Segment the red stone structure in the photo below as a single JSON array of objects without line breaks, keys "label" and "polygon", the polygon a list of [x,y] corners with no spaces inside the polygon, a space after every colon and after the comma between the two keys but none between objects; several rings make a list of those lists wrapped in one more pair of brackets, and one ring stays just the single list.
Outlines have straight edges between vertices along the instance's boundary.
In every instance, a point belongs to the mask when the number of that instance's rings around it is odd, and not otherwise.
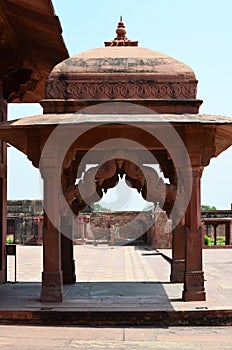
[{"label": "red stone structure", "polygon": [[232,245],[232,210],[203,210],[202,213],[203,236],[203,241],[204,239],[204,235],[208,235],[208,231],[212,228],[213,228],[213,232],[214,246],[210,246],[213,247],[220,247],[222,246],[217,246],[217,238],[218,236],[223,237],[223,235],[225,239],[225,243],[224,247],[231,247]]},{"label": "red stone structure", "polygon": [[[0,121],[7,121],[7,103],[18,102],[39,102],[44,96],[44,85],[48,75],[54,65],[69,56],[61,35],[62,31],[58,18],[55,14],[50,0],[39,0],[35,1],[17,0],[0,0],[0,103]],[[1,140],[0,145],[0,241],[0,283],[5,282],[6,240],[6,211],[7,205],[6,196],[7,167],[6,156],[6,143]]]},{"label": "red stone structure", "polygon": [[203,224],[204,222],[204,231],[203,231],[205,234],[205,226],[209,226],[210,224],[213,228],[214,232],[214,246],[217,246],[217,230],[218,226],[223,225],[225,228],[225,244],[226,246],[231,245],[232,241],[231,240],[232,222],[232,220],[227,218],[221,219],[204,219]]},{"label": "red stone structure", "polygon": [[[75,283],[76,278],[74,269],[72,231],[73,215],[77,215],[87,204],[91,206],[101,198],[104,192],[116,185],[119,177],[125,176],[129,185],[137,189],[148,202],[161,203],[162,208],[172,220],[173,228],[171,282],[184,282],[183,301],[205,301],[204,274],[202,268],[202,243],[200,198],[201,178],[204,167],[208,165],[211,158],[217,156],[232,144],[232,119],[223,117],[198,114],[202,101],[197,99],[197,80],[191,68],[173,58],[151,50],[138,47],[138,42],[127,39],[124,24],[120,21],[115,39],[107,42],[105,47],[88,51],[70,58],[57,65],[52,71],[46,83],[45,99],[40,102],[44,109],[44,114],[15,121],[2,123],[0,127],[0,137],[27,155],[34,166],[40,168],[44,183],[44,204],[45,210],[43,236],[44,247],[41,301],[63,301],[63,284]],[[169,181],[164,182],[152,166],[159,164],[164,176]]]}]

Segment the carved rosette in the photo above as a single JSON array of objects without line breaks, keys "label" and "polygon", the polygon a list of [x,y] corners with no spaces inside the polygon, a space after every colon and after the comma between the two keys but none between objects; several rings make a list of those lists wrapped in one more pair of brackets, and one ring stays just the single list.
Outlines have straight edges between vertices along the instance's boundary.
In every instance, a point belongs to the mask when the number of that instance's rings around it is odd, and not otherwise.
[{"label": "carved rosette", "polygon": [[195,99],[197,90],[196,82],[161,82],[157,83],[153,81],[142,81],[122,82],[82,81],[69,80],[65,81],[53,80],[48,80],[46,84],[45,94],[47,99],[59,99],[63,100],[72,99],[136,99],[134,100],[143,99]]}]

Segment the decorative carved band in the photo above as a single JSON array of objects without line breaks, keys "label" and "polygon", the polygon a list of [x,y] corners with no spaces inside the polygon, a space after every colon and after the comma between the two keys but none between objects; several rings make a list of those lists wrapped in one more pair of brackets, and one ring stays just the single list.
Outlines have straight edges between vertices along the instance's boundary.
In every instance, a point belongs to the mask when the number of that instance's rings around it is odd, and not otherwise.
[{"label": "decorative carved band", "polygon": [[51,289],[60,289],[63,283],[63,278],[62,273],[63,275],[62,271],[43,271],[42,274],[42,281],[43,287]]},{"label": "decorative carved band", "polygon": [[185,277],[186,285],[186,289],[189,290],[189,289],[198,291],[204,290],[204,272],[202,271],[185,271]]},{"label": "decorative carved band", "polygon": [[42,276],[42,281],[41,298],[41,302],[61,302],[63,298],[63,293],[62,289],[63,285],[63,272],[61,271],[43,271]]},{"label": "decorative carved band", "polygon": [[49,80],[46,84],[46,98],[61,99],[113,99],[174,99],[172,98],[181,99],[195,99],[197,90],[195,82],[187,82],[177,83],[167,82],[159,83],[143,81],[133,82],[88,82],[66,81]]}]

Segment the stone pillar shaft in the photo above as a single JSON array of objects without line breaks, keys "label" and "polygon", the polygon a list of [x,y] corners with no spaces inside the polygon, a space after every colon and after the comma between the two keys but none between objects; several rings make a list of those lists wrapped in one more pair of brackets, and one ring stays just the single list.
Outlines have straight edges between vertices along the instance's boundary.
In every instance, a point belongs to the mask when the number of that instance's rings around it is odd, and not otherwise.
[{"label": "stone pillar shaft", "polygon": [[183,218],[173,230],[172,251],[171,273],[170,277],[170,281],[173,283],[184,283],[185,258],[185,233],[184,220]]},{"label": "stone pillar shaft", "polygon": [[231,229],[231,222],[227,222],[225,225],[225,245],[230,245],[230,239],[231,239],[230,235],[231,231],[230,233]]},{"label": "stone pillar shaft", "polygon": [[[7,223],[6,219],[7,215],[7,158],[6,143],[0,140],[0,283],[4,283],[6,280],[6,233]],[[7,102],[2,98],[2,93],[1,82],[0,85],[0,121],[7,121]]]},{"label": "stone pillar shaft", "polygon": [[204,301],[206,297],[205,293],[204,284],[204,274],[202,270],[202,243],[201,220],[200,191],[200,180],[201,178],[200,169],[196,168],[192,172],[193,178],[192,191],[190,200],[185,216],[186,234],[186,256],[185,265],[184,286],[183,297],[184,301]]},{"label": "stone pillar shaft", "polygon": [[38,218],[38,243],[41,244],[42,238],[42,225],[41,220],[42,222],[41,218]]},{"label": "stone pillar shaft", "polygon": [[213,226],[214,234],[214,244],[216,247],[217,243],[217,228],[218,224],[214,224]]},{"label": "stone pillar shaft", "polygon": [[61,246],[60,233],[57,227],[59,227],[59,201],[57,195],[57,180],[54,176],[55,172],[53,168],[48,169],[43,169],[44,191],[44,215],[43,238],[43,268],[42,279],[41,302],[57,302],[62,301],[63,295],[63,277],[61,267]]},{"label": "stone pillar shaft", "polygon": [[63,275],[63,283],[66,284],[75,284],[76,280],[75,269],[75,261],[73,258],[73,247],[72,230],[72,226],[69,222],[67,218],[63,215],[61,218],[61,259]]}]

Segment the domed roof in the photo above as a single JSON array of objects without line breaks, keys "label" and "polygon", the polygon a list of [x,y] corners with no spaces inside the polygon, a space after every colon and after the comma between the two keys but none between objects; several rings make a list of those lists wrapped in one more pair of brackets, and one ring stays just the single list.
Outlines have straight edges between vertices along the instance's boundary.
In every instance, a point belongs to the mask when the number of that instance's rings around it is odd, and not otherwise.
[{"label": "domed roof", "polygon": [[[63,110],[59,101],[65,101],[66,110],[72,111],[78,107],[110,100],[119,101],[131,101],[141,104],[145,104],[157,111],[157,105],[160,105],[158,112],[186,112],[193,113],[197,112],[200,104],[199,100],[196,100],[197,82],[194,72],[190,67],[175,59],[166,55],[149,49],[138,47],[138,42],[129,40],[126,36],[126,30],[124,24],[121,19],[116,30],[117,36],[113,41],[105,42],[105,47],[89,50],[74,56],[65,60],[54,67],[49,76],[46,86],[45,95],[45,99],[42,103],[46,113],[53,111],[58,111]],[[188,108],[181,108],[184,103]],[[179,100],[179,105],[177,106],[176,100]],[[189,103],[192,107],[189,110]]]},{"label": "domed roof", "polygon": [[178,60],[164,54],[148,49],[138,47],[138,42],[129,40],[126,36],[126,29],[121,16],[121,19],[116,30],[117,37],[111,41],[105,42],[105,47],[90,50],[76,55],[58,64],[51,72],[50,77],[56,77],[63,74],[74,75],[85,74],[89,73],[93,74],[108,73],[137,74],[141,73],[143,74],[150,73],[158,76],[175,77],[183,76],[187,79],[195,79],[195,75],[192,69]]},{"label": "domed roof", "polygon": [[130,46],[123,46],[119,47],[114,46],[110,47],[106,47],[89,50],[74,56],[58,64],[52,71],[50,75],[50,78],[59,76],[61,74],[76,75],[90,73],[94,74],[105,73],[128,73],[132,74],[147,73],[153,74],[159,76],[168,77],[172,76],[177,78],[181,76],[187,79],[195,79],[195,75],[193,71],[190,67],[175,59],[164,54],[145,48]]}]

